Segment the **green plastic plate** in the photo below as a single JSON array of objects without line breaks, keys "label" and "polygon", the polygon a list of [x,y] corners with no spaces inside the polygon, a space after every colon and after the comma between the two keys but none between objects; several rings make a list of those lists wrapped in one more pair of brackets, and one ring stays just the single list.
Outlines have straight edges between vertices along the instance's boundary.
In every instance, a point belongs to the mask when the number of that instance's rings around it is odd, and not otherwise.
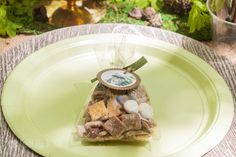
[{"label": "green plastic plate", "polygon": [[151,99],[155,114],[155,119],[158,125],[158,137],[145,144],[125,143],[87,144],[74,140],[74,130],[77,119],[96,84],[89,83],[101,69],[98,59],[99,53],[111,53],[114,49],[114,43],[121,41],[124,35],[118,34],[97,34],[77,37],[61,41],[43,48],[28,57],[17,66],[11,74],[5,83],[2,95],[2,109],[7,122],[12,130],[20,140],[33,150],[44,156],[57,157],[142,157],[162,157],[166,156],[179,157],[193,157],[203,155],[219,143],[226,134],[231,124],[234,109],[232,96],[226,84],[216,71],[201,59],[181,48],[161,41],[143,37],[131,35],[125,35],[125,50],[135,50],[134,57],[136,59],[143,56],[148,60],[147,64],[137,71]]}]

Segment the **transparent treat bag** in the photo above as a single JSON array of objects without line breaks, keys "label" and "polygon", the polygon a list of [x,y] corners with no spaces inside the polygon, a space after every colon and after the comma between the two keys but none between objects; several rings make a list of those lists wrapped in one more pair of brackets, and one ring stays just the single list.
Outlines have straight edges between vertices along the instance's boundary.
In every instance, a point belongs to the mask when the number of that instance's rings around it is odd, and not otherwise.
[{"label": "transparent treat bag", "polygon": [[80,141],[94,142],[115,141],[147,141],[152,138],[156,125],[153,118],[153,110],[150,101],[150,99],[144,87],[141,83],[141,78],[134,72],[143,66],[148,61],[143,57],[139,59],[135,55],[135,47],[127,47],[125,34],[122,38],[118,38],[115,43],[111,43],[104,47],[104,46],[94,48],[94,52],[102,71],[98,72],[96,79],[91,78],[93,83],[96,84],[94,89],[91,91],[91,95],[88,95],[88,99],[86,104],[84,104],[84,109],[79,113],[78,120],[75,125],[75,140]]}]

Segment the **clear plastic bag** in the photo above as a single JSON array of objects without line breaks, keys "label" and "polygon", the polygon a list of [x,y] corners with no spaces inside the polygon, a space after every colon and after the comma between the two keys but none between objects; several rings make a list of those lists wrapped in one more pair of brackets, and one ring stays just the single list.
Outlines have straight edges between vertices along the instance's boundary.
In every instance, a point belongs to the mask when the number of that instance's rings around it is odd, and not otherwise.
[{"label": "clear plastic bag", "polygon": [[[126,48],[126,39],[125,35],[116,43],[112,44],[108,44],[106,48],[102,47],[97,47],[94,50],[96,56],[102,70],[107,68],[109,73],[105,76],[105,72],[101,73],[101,77],[108,78],[113,81],[107,82],[106,78],[104,82],[97,78],[93,80],[99,80],[94,89],[88,97],[88,101],[79,115],[78,120],[76,123],[76,134],[81,140],[92,142],[115,141],[147,141],[152,137],[153,131],[156,125],[153,119],[153,112],[149,97],[144,86],[140,84],[139,76],[132,72],[137,68],[131,66],[137,65],[139,64],[132,64],[137,58],[135,55],[135,48]],[[144,61],[140,66],[145,65]],[[146,58],[141,58],[142,62]],[[128,86],[130,85],[130,88],[124,88]],[[134,76],[134,79],[129,79]],[[129,78],[125,76],[130,75]],[[130,66],[126,66],[130,64],[132,65]]]}]

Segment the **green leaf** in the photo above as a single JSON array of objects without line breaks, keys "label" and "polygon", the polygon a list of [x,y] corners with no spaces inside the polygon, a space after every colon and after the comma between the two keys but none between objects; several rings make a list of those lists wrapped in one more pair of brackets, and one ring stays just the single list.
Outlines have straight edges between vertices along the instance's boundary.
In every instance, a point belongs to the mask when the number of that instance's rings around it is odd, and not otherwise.
[{"label": "green leaf", "polygon": [[114,0],[114,2],[121,3],[119,2],[123,2],[123,0]]},{"label": "green leaf", "polygon": [[16,34],[16,30],[19,28],[21,28],[21,25],[14,23],[10,21],[8,21],[7,27],[7,31],[6,29],[8,35],[11,37],[15,36]]},{"label": "green leaf", "polygon": [[137,6],[137,7],[144,8],[149,6],[149,1],[147,0],[136,0],[134,1]]},{"label": "green leaf", "polygon": [[154,10],[159,10],[159,8],[157,6],[157,0],[149,0],[150,3],[152,8],[156,9]]},{"label": "green leaf", "polygon": [[8,19],[7,14],[7,10],[5,6],[0,6],[0,35],[5,36],[7,35],[11,37],[16,35],[16,29],[20,28],[21,26],[15,23]]},{"label": "green leaf", "polygon": [[163,0],[149,0],[150,3],[152,8],[153,8],[157,11],[160,11],[164,4]]},{"label": "green leaf", "polygon": [[6,8],[2,6],[0,6],[0,20],[6,17]]},{"label": "green leaf", "polygon": [[209,27],[210,25],[210,16],[207,10],[207,8],[205,4],[206,3],[204,3],[200,1],[194,0],[196,1],[193,1],[192,9],[190,10],[188,20],[188,24],[190,28],[189,31],[191,33],[195,33],[193,32],[198,31],[204,28],[205,27]]},{"label": "green leaf", "polygon": [[5,0],[1,0],[0,3],[0,5],[6,5],[7,1]]}]

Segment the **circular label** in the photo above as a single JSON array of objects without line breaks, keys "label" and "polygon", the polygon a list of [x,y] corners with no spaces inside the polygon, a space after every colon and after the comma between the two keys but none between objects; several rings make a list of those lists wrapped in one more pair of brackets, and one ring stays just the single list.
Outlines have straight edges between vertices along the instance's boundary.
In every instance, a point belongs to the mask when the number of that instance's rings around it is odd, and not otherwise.
[{"label": "circular label", "polygon": [[134,88],[138,86],[140,82],[140,78],[135,74],[127,71],[123,69],[107,69],[98,73],[97,77],[98,81],[104,85],[105,86],[109,88],[115,89],[118,90],[129,90]]}]

